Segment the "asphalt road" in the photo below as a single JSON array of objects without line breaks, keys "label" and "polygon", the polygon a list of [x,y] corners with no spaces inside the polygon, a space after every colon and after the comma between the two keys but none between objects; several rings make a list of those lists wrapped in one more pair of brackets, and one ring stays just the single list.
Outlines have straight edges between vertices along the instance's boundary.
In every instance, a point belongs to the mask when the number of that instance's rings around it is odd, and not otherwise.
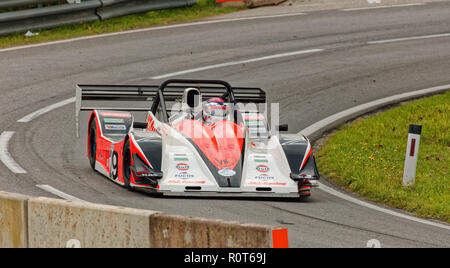
[{"label": "asphalt road", "polygon": [[398,8],[346,12],[337,10],[306,13],[302,15],[214,23],[147,31],[17,50],[0,52],[0,76],[2,97],[0,101],[0,131],[15,131],[9,143],[9,153],[27,173],[17,175],[0,162],[0,189],[29,195],[55,197],[35,185],[46,184],[85,201],[161,211],[174,214],[265,224],[289,228],[290,247],[365,247],[368,240],[377,238],[383,247],[450,247],[450,231],[396,217],[352,203],[316,189],[310,200],[302,202],[264,199],[257,200],[209,198],[159,198],[136,192],[129,192],[91,170],[86,155],[86,115],[83,115],[82,139],[76,139],[73,103],[40,116],[27,123],[18,123],[18,119],[41,108],[74,96],[76,83],[109,84],[159,84],[152,77],[183,70],[264,57],[290,52],[317,49],[323,51],[293,56],[278,57],[184,74],[182,78],[223,79],[235,86],[256,86],[267,90],[269,102],[280,103],[282,123],[289,123],[291,132],[296,132],[328,116],[354,106],[392,95],[450,83],[450,36],[375,44],[367,43],[372,41],[450,33],[450,4],[442,3]]}]

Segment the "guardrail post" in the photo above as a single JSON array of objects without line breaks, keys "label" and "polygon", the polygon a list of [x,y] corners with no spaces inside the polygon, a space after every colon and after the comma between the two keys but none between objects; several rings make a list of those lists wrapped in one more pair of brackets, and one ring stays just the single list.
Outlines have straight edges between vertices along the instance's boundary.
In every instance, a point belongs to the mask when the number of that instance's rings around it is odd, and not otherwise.
[{"label": "guardrail post", "polygon": [[422,127],[421,125],[415,125],[411,124],[409,127],[409,131],[407,145],[405,160],[404,172],[403,177],[403,185],[408,187],[409,186],[414,186],[415,181],[418,152],[419,148],[420,138]]}]

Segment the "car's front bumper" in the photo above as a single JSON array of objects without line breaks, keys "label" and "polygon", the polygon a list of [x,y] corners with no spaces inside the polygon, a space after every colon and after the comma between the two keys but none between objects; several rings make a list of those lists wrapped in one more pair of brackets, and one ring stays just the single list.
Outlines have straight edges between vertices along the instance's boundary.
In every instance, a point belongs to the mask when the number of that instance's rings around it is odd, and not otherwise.
[{"label": "car's front bumper", "polygon": [[157,191],[165,196],[173,196],[206,197],[227,197],[240,198],[238,197],[247,198],[299,198],[300,196],[299,192],[289,193],[284,193],[262,192],[221,192],[199,191],[186,191],[182,192],[166,191]]}]

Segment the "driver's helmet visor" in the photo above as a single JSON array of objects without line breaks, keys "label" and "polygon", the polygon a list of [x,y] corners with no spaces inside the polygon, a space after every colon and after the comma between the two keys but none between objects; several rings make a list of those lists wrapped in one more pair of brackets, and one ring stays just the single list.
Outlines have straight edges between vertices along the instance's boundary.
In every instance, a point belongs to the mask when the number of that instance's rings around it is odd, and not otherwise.
[{"label": "driver's helmet visor", "polygon": [[206,103],[205,106],[204,110],[206,114],[211,116],[218,117],[226,117],[228,114],[228,108],[226,104],[210,103]]},{"label": "driver's helmet visor", "polygon": [[222,98],[210,98],[204,105],[204,113],[209,116],[218,117],[222,117],[223,118],[227,116],[228,114],[228,107]]}]

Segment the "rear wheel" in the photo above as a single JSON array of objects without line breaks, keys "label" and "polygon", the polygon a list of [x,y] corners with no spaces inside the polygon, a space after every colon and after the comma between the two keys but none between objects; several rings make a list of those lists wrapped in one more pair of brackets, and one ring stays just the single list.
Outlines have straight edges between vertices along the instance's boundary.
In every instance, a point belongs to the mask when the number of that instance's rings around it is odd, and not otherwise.
[{"label": "rear wheel", "polygon": [[122,166],[123,173],[124,187],[128,189],[128,190],[132,190],[132,188],[130,184],[131,178],[131,155],[130,144],[129,140],[127,140],[124,147],[123,156],[123,168]]},{"label": "rear wheel", "polygon": [[96,155],[97,146],[96,139],[97,129],[96,120],[97,119],[93,118],[89,126],[89,136],[88,141],[89,159],[90,165],[95,171]]}]

